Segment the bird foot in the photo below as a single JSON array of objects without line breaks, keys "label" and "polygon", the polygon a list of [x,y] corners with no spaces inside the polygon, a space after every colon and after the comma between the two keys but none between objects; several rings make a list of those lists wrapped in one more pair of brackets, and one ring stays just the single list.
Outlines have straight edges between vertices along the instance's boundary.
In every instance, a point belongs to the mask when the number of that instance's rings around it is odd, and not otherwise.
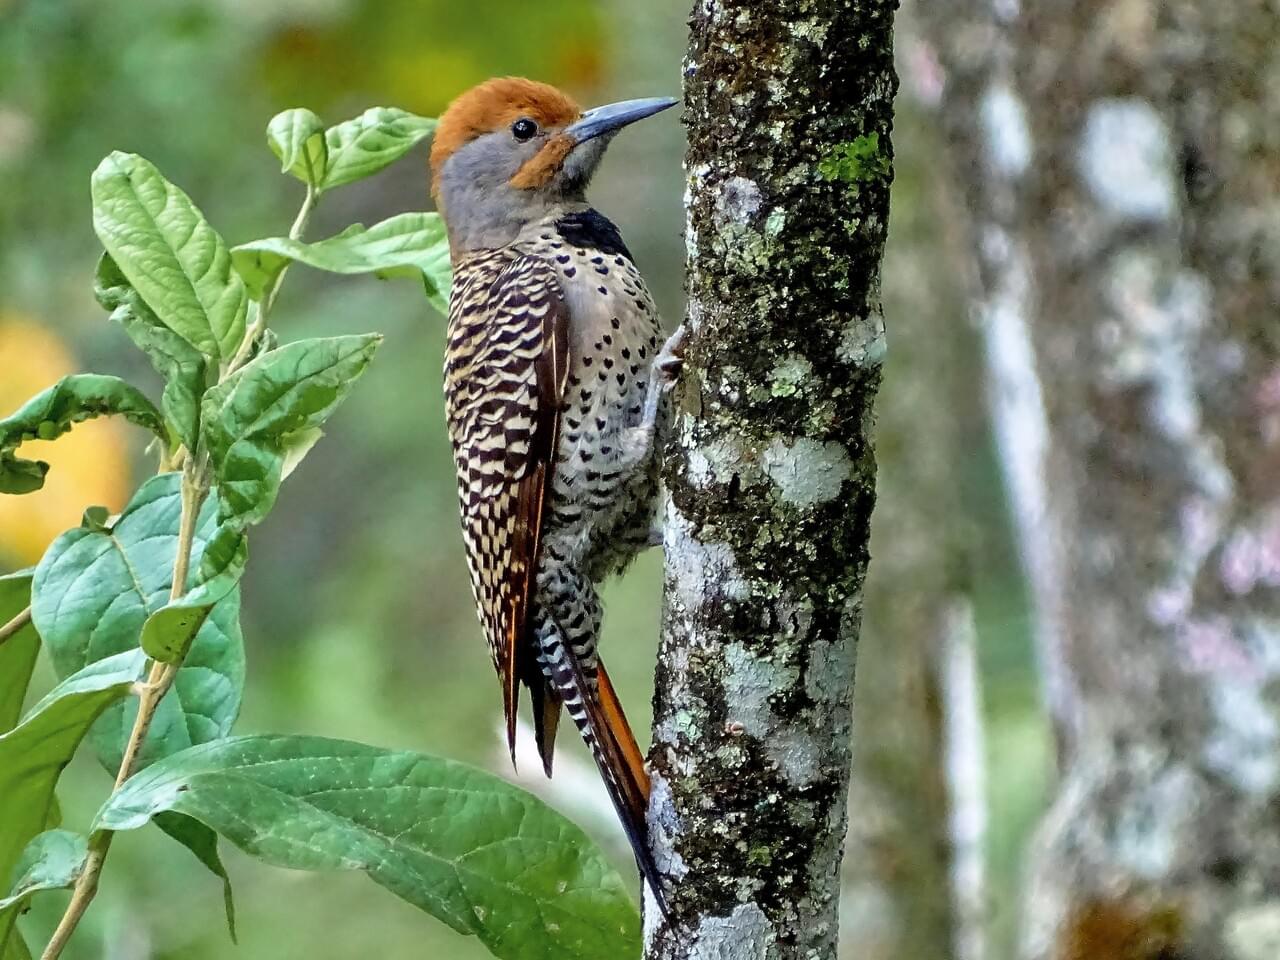
[{"label": "bird foot", "polygon": [[669,391],[676,383],[683,369],[685,342],[688,329],[682,324],[671,335],[666,341],[654,361],[653,370],[654,379],[663,392]]},{"label": "bird foot", "polygon": [[683,353],[686,329],[682,324],[667,340],[655,358],[650,373],[650,380],[640,424],[626,431],[623,438],[622,462],[625,469],[644,461],[651,454],[654,442],[659,406],[661,397],[672,389],[679,378],[683,365]]}]

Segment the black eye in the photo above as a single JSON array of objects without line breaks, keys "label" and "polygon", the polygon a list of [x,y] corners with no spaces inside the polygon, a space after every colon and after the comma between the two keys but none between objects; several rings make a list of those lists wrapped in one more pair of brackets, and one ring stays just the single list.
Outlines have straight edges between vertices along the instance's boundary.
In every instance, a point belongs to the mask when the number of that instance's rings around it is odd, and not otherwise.
[{"label": "black eye", "polygon": [[522,142],[527,141],[537,134],[538,130],[538,126],[536,122],[528,118],[521,118],[512,125],[512,133],[517,140]]}]

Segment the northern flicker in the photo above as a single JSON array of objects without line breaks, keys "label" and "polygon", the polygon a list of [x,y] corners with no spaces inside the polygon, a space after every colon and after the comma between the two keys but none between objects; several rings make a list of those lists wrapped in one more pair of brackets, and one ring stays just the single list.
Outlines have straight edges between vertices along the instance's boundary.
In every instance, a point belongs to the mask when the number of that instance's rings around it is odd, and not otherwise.
[{"label": "northern flicker", "polygon": [[445,361],[446,410],[456,466],[464,540],[479,617],[500,681],[512,763],[520,684],[529,689],[537,745],[548,777],[562,705],[589,746],[642,871],[660,906],[665,904],[644,826],[650,784],[640,751],[597,651],[602,612],[595,585],[650,543],[659,481],[655,445],[666,421],[664,395],[679,371],[679,332],[665,341],[653,301],[615,225],[585,202],[585,190],[612,136],[622,127],[674,105],[672,98],[633,100],[585,111],[552,86],[515,77],[491,80],[457,97],[440,119],[431,154],[434,196],[447,227],[454,273]]}]

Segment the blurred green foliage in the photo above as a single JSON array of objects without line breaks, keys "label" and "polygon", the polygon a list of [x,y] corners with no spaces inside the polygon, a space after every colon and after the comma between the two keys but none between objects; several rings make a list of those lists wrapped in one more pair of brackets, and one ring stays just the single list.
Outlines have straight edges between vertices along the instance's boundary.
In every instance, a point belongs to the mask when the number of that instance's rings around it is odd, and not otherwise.
[{"label": "blurred green foliage", "polygon": [[[138,152],[158,164],[208,213],[231,243],[285,233],[303,192],[266,147],[262,126],[279,110],[306,105],[331,123],[379,103],[433,116],[465,86],[494,74],[527,74],[565,86],[583,101],[678,93],[688,0],[497,0],[475,5],[437,0],[132,0],[0,0],[0,312],[22,315],[59,335],[81,368],[119,374],[160,395],[153,371],[93,300],[92,278],[99,249],[89,217],[88,174],[113,149]],[[255,536],[252,571],[244,589],[248,684],[239,730],[308,733],[433,752],[509,773],[498,733],[499,693],[475,621],[457,527],[455,488],[439,390],[444,321],[414,285],[313,275],[285,287],[272,321],[289,339],[377,329],[387,345],[327,436],[290,480],[290,494]],[[968,424],[975,452],[962,469],[977,525],[992,533],[980,549],[976,599],[987,705],[992,805],[993,918],[1005,947],[1011,938],[1019,849],[1042,800],[1046,740],[1036,704],[1025,604],[1004,522],[997,472],[981,424]],[[239,903],[241,943],[234,954],[247,960],[359,956],[480,958],[485,952],[355,876],[279,872],[228,850]],[[147,829],[119,837],[98,900],[66,956],[206,960],[233,955],[221,917],[221,887],[182,850]],[[669,118],[619,138],[593,191],[599,205],[618,220],[670,323],[682,310],[681,128]],[[637,731],[648,728],[662,558],[653,551],[606,591],[605,655]],[[328,237],[347,225],[429,208],[423,145],[376,180],[337,191],[318,212],[308,238]],[[91,757],[80,757],[65,776],[62,800],[68,825],[87,825],[110,783]],[[596,819],[551,799],[610,844],[626,877],[632,867],[608,816]],[[50,930],[62,903],[50,894],[21,924],[33,933]],[[918,180],[895,183],[894,207],[931,202]],[[571,783],[572,761],[588,762],[575,738],[565,736],[558,778]],[[893,291],[885,290],[893,369]],[[20,565],[0,541],[0,571]],[[889,256],[923,256],[895,245],[891,231]],[[898,139],[898,157],[921,146]],[[890,645],[892,638],[865,637],[866,646]],[[938,250],[924,252],[925,276]]]}]

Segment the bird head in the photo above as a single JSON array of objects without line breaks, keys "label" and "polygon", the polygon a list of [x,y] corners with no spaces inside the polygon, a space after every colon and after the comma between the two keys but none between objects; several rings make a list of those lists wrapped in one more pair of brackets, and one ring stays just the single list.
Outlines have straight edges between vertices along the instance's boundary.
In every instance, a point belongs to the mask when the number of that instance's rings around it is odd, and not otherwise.
[{"label": "bird head", "polygon": [[623,127],[676,104],[672,98],[629,100],[583,111],[574,100],[550,85],[519,78],[500,78],[487,81],[459,96],[444,112],[436,131],[431,152],[432,191],[447,226],[453,251],[505,245],[513,241],[525,224],[541,219],[559,206],[581,201],[611,137]]}]

